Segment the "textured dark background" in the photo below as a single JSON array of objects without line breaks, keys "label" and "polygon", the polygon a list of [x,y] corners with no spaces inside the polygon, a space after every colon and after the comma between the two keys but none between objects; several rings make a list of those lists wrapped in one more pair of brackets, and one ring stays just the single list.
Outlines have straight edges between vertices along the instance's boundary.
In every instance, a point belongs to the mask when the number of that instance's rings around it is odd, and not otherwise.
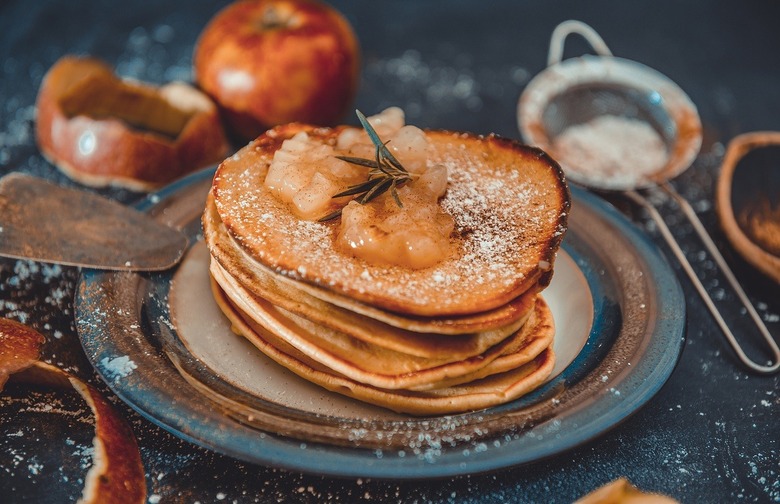
[{"label": "textured dark background", "polygon": [[[697,104],[706,130],[702,150],[694,166],[674,183],[691,202],[733,266],[774,335],[780,333],[780,290],[734,255],[715,222],[711,191],[725,146],[734,135],[747,131],[780,129],[780,4],[774,1],[618,2],[596,1],[402,1],[333,3],[353,23],[363,48],[362,82],[355,106],[369,113],[390,105],[402,105],[412,124],[517,137],[516,102],[527,81],[545,67],[550,32],[558,22],[572,18],[588,22],[599,32],[616,55],[639,61],[674,79]],[[689,304],[688,338],[679,366],[659,394],[631,418],[597,440],[550,460],[488,474],[434,481],[408,482],[325,478],[243,463],[196,447],[167,434],[119,403],[140,441],[151,502],[359,502],[567,502],[621,475],[644,489],[664,492],[684,502],[780,502],[780,397],[777,377],[762,377],[743,372],[688,280],[680,277]],[[119,74],[159,83],[177,79],[192,80],[191,56],[198,33],[223,2],[191,1],[4,1],[0,6],[0,172],[23,171],[75,186],[40,156],[34,141],[35,95],[46,70],[64,54],[90,54],[107,60]],[[11,385],[0,399],[0,500],[4,502],[68,502],[77,500],[90,462],[92,429],[88,408],[74,395],[32,391]],[[25,261],[0,260],[0,315],[25,322],[47,335],[45,358],[102,387],[82,353],[73,322],[72,297],[78,271]],[[734,326],[750,340],[750,324],[687,225],[665,198],[654,195],[696,268]],[[666,250],[646,216],[617,199],[617,203]],[[119,190],[100,192],[129,204],[143,195]],[[580,40],[571,39],[566,55],[577,55],[588,49]]]}]

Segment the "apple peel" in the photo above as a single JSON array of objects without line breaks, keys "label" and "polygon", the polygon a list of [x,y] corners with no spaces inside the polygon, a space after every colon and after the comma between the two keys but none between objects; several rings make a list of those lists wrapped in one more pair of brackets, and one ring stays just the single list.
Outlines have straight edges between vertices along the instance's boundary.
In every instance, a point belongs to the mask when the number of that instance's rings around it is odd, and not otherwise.
[{"label": "apple peel", "polygon": [[40,361],[40,351],[45,339],[42,334],[20,323],[7,319],[0,319],[0,391],[12,375],[15,382],[35,384],[55,388],[73,388],[81,395],[90,407],[95,417],[95,429],[93,465],[85,477],[85,486],[79,504],[95,504],[105,502],[121,504],[142,503],[146,501],[146,485],[143,466],[137,443],[130,426],[99,391],[79,379],[52,365]]},{"label": "apple peel", "polygon": [[185,82],[172,82],[161,86],[118,77],[108,65],[94,58],[64,56],[49,69],[41,84],[36,103],[36,140],[43,155],[69,177],[83,184],[98,187],[111,185],[141,191],[155,189],[197,169],[222,161],[230,150],[217,107],[206,94]]}]

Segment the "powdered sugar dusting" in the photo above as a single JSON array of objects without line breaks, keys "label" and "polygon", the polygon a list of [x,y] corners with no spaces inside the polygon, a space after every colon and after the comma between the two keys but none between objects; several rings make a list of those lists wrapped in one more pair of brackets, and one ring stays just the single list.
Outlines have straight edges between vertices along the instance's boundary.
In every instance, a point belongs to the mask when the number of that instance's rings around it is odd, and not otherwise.
[{"label": "powdered sugar dusting", "polygon": [[100,361],[101,365],[108,376],[109,377],[115,379],[127,377],[138,367],[128,356],[122,356],[111,359],[105,357]]},{"label": "powdered sugar dusting", "polygon": [[234,238],[257,260],[285,276],[330,288],[373,304],[382,304],[391,309],[409,305],[422,307],[435,305],[440,312],[474,311],[475,299],[487,309],[507,301],[529,286],[527,282],[535,280],[540,260],[553,262],[548,240],[561,234],[564,217],[559,201],[560,185],[551,181],[549,166],[533,152],[520,150],[470,136],[437,133],[435,152],[428,163],[444,163],[450,175],[448,190],[441,202],[442,207],[455,221],[455,254],[435,266],[420,270],[374,265],[338,252],[333,245],[336,227],[331,223],[322,223],[298,219],[262,185],[268,164],[268,156],[250,146],[232,162],[223,164],[215,179],[215,193],[218,212]]},{"label": "powdered sugar dusting", "polygon": [[[529,184],[523,183],[516,185],[505,184],[502,179],[485,179],[479,168],[472,165],[466,170],[454,170],[449,192],[442,202],[443,209],[455,217],[458,235],[467,237],[463,242],[463,252],[462,261],[467,268],[472,267],[486,271],[484,275],[472,279],[476,284],[499,282],[509,288],[516,279],[501,272],[514,270],[518,257],[518,244],[523,242],[527,228],[525,224],[537,224],[540,216],[526,213],[532,200],[533,188]],[[521,213],[528,218],[526,223],[517,218]],[[521,271],[517,271],[519,277],[525,274]]]}]

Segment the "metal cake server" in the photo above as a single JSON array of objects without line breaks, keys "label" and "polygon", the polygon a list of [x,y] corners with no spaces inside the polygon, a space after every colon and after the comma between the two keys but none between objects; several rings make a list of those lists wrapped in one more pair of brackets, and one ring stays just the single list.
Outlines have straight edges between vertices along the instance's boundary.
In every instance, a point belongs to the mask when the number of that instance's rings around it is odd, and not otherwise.
[{"label": "metal cake server", "polygon": [[26,174],[12,173],[0,179],[0,256],[40,261],[85,268],[132,271],[159,271],[168,269],[178,263],[188,246],[188,241],[183,233],[155,220],[150,216],[127,206],[92,193],[71,188],[66,188]]}]

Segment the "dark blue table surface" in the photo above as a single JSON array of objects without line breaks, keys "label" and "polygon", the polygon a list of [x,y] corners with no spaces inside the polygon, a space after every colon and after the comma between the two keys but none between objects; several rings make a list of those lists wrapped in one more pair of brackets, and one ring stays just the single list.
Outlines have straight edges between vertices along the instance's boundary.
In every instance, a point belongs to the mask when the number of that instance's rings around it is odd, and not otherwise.
[{"label": "dark blue table surface", "polygon": [[[780,287],[759,275],[733,252],[718,226],[713,207],[713,186],[727,141],[742,132],[780,129],[780,4],[770,1],[712,2],[502,1],[484,2],[453,0],[446,2],[400,0],[389,2],[332,2],[352,22],[363,48],[362,83],[355,105],[365,112],[395,105],[405,108],[409,122],[422,126],[517,137],[516,102],[528,80],[545,68],[550,31],[563,19],[581,19],[596,28],[616,55],[642,62],[675,80],[698,106],[704,126],[704,141],[698,160],[673,184],[692,204],[719,245],[774,335],[780,334]],[[141,418],[117,399],[118,409],[129,419],[139,440],[151,502],[568,502],[622,475],[643,489],[666,493],[683,502],[780,502],[780,396],[777,377],[756,376],[743,370],[680,268],[676,266],[688,303],[688,338],[679,365],[660,393],[630,419],[596,440],[553,459],[491,473],[433,481],[412,482],[330,478],[243,463],[181,441]],[[119,74],[159,83],[175,80],[192,81],[191,56],[199,31],[224,2],[191,1],[43,1],[7,1],[0,5],[0,175],[18,170],[75,186],[42,157],[34,142],[35,95],[46,70],[64,54],[90,54],[114,64]],[[16,385],[0,396],[0,500],[4,502],[73,502],[79,497],[91,456],[92,429],[88,408],[71,395],[27,390]],[[45,358],[107,391],[85,358],[74,327],[72,298],[79,271],[27,261],[0,259],[0,315],[31,325],[46,335]],[[657,201],[699,274],[743,340],[756,339],[748,320],[689,228],[670,203],[659,197]],[[648,217],[617,198],[614,202],[668,252]],[[122,190],[106,189],[96,191],[129,204],[143,195]],[[571,40],[566,55],[578,55],[588,49],[580,40]]]}]

